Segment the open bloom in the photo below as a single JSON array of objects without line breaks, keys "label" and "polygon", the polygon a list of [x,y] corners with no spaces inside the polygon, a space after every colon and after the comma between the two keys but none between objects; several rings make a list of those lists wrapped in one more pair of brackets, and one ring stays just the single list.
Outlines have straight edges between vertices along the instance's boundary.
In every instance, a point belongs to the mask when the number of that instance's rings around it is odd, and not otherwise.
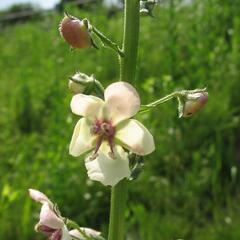
[{"label": "open bloom", "polygon": [[63,220],[54,209],[54,204],[50,201],[46,195],[42,193],[37,190],[31,189],[29,189],[29,194],[32,199],[43,204],[41,209],[39,222],[36,224],[35,229],[36,231],[44,233],[49,239],[54,240],[70,240],[72,239],[65,224]]},{"label": "open bloom", "polygon": [[105,101],[94,96],[79,94],[73,96],[71,103],[71,108],[74,113],[83,117],[78,122],[75,127],[69,150],[70,154],[74,156],[78,156],[91,150],[94,151],[86,158],[85,163],[90,179],[102,182],[105,185],[114,185],[122,179],[130,176],[129,162],[127,154],[124,150],[123,147],[138,155],[146,155],[152,152],[155,148],[153,137],[149,131],[139,122],[133,119],[129,119],[137,113],[140,107],[140,99],[136,90],[128,82],[116,82],[107,87],[104,93]]}]

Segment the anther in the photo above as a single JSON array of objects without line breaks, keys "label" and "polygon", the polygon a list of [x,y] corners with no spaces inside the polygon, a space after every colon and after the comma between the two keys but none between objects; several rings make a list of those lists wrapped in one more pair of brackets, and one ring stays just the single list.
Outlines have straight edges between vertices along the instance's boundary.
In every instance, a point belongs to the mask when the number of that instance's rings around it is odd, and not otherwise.
[{"label": "anther", "polygon": [[102,123],[101,125],[101,129],[106,133],[108,133],[110,129],[110,125],[107,123]]},{"label": "anther", "polygon": [[114,153],[115,152],[109,152],[108,155],[110,158],[115,159],[116,159],[116,157]]},{"label": "anther", "polygon": [[94,153],[90,156],[89,160],[90,158],[91,161],[96,159],[98,157],[98,153]]}]

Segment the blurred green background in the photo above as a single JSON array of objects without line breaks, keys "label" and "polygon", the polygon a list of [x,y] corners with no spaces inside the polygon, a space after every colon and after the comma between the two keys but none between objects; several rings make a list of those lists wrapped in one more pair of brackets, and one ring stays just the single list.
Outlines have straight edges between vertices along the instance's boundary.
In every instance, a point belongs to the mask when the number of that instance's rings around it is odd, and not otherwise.
[{"label": "blurred green background", "polygon": [[[240,0],[194,0],[190,3],[178,0],[162,1],[154,12],[155,18],[142,18],[136,86],[141,95],[142,103],[146,104],[163,96],[177,89],[190,89],[208,87],[210,98],[205,108],[190,119],[178,119],[177,114],[177,102],[173,101],[160,106],[149,114],[142,115],[140,120],[148,127],[154,136],[157,148],[155,152],[145,158],[145,168],[138,180],[130,183],[128,206],[126,213],[126,226],[128,233],[127,240],[235,240],[240,239],[240,194],[239,190],[240,134]],[[35,233],[33,227],[38,220],[40,206],[29,199],[27,188],[35,188],[44,192],[53,200],[57,202],[64,216],[69,217],[78,222],[80,226],[88,226],[102,231],[106,237],[109,209],[110,189],[87,179],[83,158],[74,158],[68,155],[68,147],[74,126],[78,118],[71,113],[69,105],[71,95],[67,88],[68,77],[79,71],[89,74],[94,73],[97,79],[105,86],[119,79],[118,60],[113,52],[107,49],[96,50],[92,49],[71,52],[58,33],[58,25],[63,15],[62,11],[48,11],[22,22],[1,21],[0,30],[0,138],[0,239],[39,240],[45,238],[40,234]],[[65,5],[64,10],[78,17],[87,17],[97,27],[120,44],[122,37],[123,12],[114,8],[108,9],[99,3],[78,7],[73,4]]]}]

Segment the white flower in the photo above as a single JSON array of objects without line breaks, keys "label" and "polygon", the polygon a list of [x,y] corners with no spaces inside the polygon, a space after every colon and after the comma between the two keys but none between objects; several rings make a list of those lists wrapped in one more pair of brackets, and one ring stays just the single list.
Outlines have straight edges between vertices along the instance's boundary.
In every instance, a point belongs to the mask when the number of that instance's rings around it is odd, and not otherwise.
[{"label": "white flower", "polygon": [[29,189],[29,194],[32,199],[42,204],[41,212],[40,213],[39,222],[36,224],[35,229],[36,231],[44,233],[49,239],[54,240],[70,240],[72,239],[68,232],[68,230],[62,218],[55,212],[53,203],[50,201],[46,195],[37,190],[31,189]]},{"label": "white flower", "polygon": [[140,99],[136,90],[128,82],[116,82],[107,87],[104,93],[105,101],[94,96],[79,94],[73,96],[71,103],[71,108],[74,113],[83,117],[78,122],[75,127],[69,150],[70,154],[74,156],[78,156],[93,149],[91,156],[88,156],[85,161],[90,179],[102,182],[105,185],[109,185],[113,186],[122,179],[130,176],[129,161],[126,153],[123,149],[123,147],[138,155],[146,155],[154,151],[155,147],[153,138],[150,132],[138,121],[130,118],[134,116],[138,111],[140,107]]}]

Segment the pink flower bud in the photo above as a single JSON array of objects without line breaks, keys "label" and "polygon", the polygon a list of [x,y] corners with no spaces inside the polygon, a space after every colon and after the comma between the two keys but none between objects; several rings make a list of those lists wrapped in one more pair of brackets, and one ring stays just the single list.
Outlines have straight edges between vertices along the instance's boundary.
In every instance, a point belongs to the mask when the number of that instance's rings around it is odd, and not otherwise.
[{"label": "pink flower bud", "polygon": [[200,110],[201,109],[202,109],[207,102],[208,100],[208,93],[206,92],[197,92],[195,93],[190,93],[186,95],[186,99],[183,108],[182,116],[185,117],[189,117]]},{"label": "pink flower bud", "polygon": [[91,38],[86,25],[85,25],[83,21],[71,16],[66,14],[62,20],[60,24],[59,29],[60,33],[65,40],[71,47],[76,48],[87,48],[92,46]]},{"label": "pink flower bud", "polygon": [[44,193],[34,189],[29,189],[29,194],[32,199],[38,202],[42,203],[42,205],[39,218],[39,222],[35,225],[35,229],[37,232],[41,232],[45,234],[48,238],[50,240],[70,240],[72,239],[69,234],[66,226],[63,219],[55,208],[53,204]]},{"label": "pink flower bud", "polygon": [[50,201],[47,196],[43,193],[37,190],[33,189],[29,189],[29,194],[31,198],[37,202],[39,202],[43,204],[46,202],[50,202]]}]

